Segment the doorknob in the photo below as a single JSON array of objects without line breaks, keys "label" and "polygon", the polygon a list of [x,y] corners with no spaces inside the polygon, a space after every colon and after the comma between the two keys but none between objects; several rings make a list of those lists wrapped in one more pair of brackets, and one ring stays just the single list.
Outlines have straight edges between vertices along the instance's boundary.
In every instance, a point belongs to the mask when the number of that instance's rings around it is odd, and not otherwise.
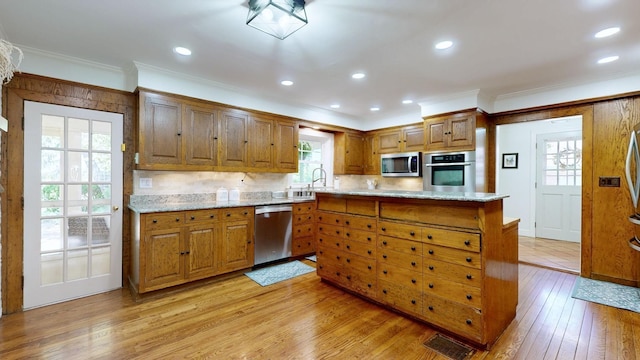
[{"label": "doorknob", "polygon": [[119,209],[119,207],[117,206],[113,206],[113,211],[118,211]]}]

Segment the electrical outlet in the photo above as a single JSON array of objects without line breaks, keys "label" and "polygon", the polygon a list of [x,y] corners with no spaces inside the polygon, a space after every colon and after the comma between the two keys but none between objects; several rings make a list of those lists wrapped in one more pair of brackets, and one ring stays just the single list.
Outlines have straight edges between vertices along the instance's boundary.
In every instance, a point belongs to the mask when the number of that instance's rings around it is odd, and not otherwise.
[{"label": "electrical outlet", "polygon": [[150,178],[140,178],[139,181],[139,187],[142,188],[152,188],[152,179]]},{"label": "electrical outlet", "polygon": [[599,178],[599,186],[602,187],[620,187],[620,177],[606,177],[602,176],[600,177]]}]

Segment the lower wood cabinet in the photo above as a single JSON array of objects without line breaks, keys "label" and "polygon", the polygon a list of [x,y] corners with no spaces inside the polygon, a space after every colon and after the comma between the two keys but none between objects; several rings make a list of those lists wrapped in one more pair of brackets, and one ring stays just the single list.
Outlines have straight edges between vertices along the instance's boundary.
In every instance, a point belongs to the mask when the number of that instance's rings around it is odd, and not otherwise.
[{"label": "lower wood cabinet", "polygon": [[254,259],[253,234],[254,207],[240,207],[236,208],[185,211],[181,212],[147,213],[143,214],[132,212],[132,257],[131,285],[137,293],[143,293],[251,267]]},{"label": "lower wood cabinet", "polygon": [[294,203],[292,207],[292,256],[299,256],[312,254],[316,251],[316,247],[314,235],[314,223],[313,225],[315,202],[309,200],[308,202]]},{"label": "lower wood cabinet", "polygon": [[318,251],[317,272],[323,279],[371,300],[422,320],[481,346],[490,346],[515,317],[517,301],[517,222],[512,221],[503,230],[502,201],[484,202],[462,202],[316,193],[317,212],[315,220]]}]

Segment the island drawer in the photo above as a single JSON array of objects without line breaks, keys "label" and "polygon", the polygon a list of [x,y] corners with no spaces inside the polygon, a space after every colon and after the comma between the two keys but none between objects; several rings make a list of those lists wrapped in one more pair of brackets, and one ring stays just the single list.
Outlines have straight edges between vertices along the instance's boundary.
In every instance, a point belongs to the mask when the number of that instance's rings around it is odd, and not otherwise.
[{"label": "island drawer", "polygon": [[422,241],[426,243],[444,246],[477,252],[480,252],[480,234],[458,231],[429,227],[424,227],[422,230]]},{"label": "island drawer", "polygon": [[481,274],[481,270],[467,266],[463,266],[448,262],[440,261],[433,259],[424,259],[423,272],[425,275],[434,276],[451,281],[476,287],[480,287],[482,282]]},{"label": "island drawer", "polygon": [[345,213],[347,208],[346,203],[346,199],[342,198],[339,198],[320,196],[317,195],[317,209],[319,210],[332,211],[341,213]]},{"label": "island drawer", "polygon": [[423,255],[426,261],[431,260],[429,259],[437,260],[480,269],[481,267],[481,259],[479,253],[467,251],[435,245],[424,244],[423,251]]},{"label": "island drawer", "polygon": [[372,298],[376,297],[377,282],[375,274],[367,274],[353,269],[337,266],[333,264],[323,264],[318,264],[317,272],[319,276],[351,290]]},{"label": "island drawer", "polygon": [[312,202],[309,202],[295,203],[292,208],[294,214],[305,214],[312,213],[314,209],[315,205],[315,202],[310,201]]},{"label": "island drawer", "polygon": [[340,214],[329,213],[325,212],[318,212],[316,216],[317,216],[317,222],[321,223],[326,224],[341,226],[343,225],[344,219],[343,221],[344,216]]},{"label": "island drawer", "polygon": [[391,305],[399,310],[418,315],[422,315],[423,311],[423,296],[421,291],[400,285],[393,282],[383,280],[379,280],[378,285],[378,300],[384,303]]},{"label": "island drawer", "polygon": [[204,210],[195,210],[186,212],[185,217],[186,223],[195,223],[216,221],[220,220],[220,209],[206,209]]},{"label": "island drawer", "polygon": [[441,201],[437,201],[418,203],[412,203],[385,201],[380,201],[379,208],[379,217],[382,219],[391,219],[414,222],[451,226],[474,229],[479,229],[478,207],[472,203],[467,206],[460,205],[460,203],[449,203]]},{"label": "island drawer", "polygon": [[350,214],[356,214],[368,216],[376,216],[377,212],[376,211],[376,202],[373,200],[351,199],[347,199],[346,204],[346,212]]},{"label": "island drawer", "polygon": [[327,247],[320,247],[317,252],[318,260],[321,263],[329,263],[335,266],[339,265],[346,268],[350,268],[363,273],[376,275],[376,263],[375,259],[367,258],[351,254],[346,254]]},{"label": "island drawer", "polygon": [[376,233],[373,232],[344,228],[344,238],[364,243],[371,244],[375,247],[376,241]]},{"label": "island drawer", "polygon": [[172,228],[178,226],[182,226],[185,221],[184,213],[180,212],[168,212],[164,213],[154,213],[144,214],[144,222],[146,230],[151,230]]},{"label": "island drawer", "polygon": [[313,214],[311,213],[307,213],[303,214],[294,214],[292,218],[293,224],[298,224],[302,223],[311,222],[313,221]]},{"label": "island drawer", "polygon": [[414,255],[388,250],[379,249],[377,257],[379,267],[397,267],[410,270],[417,271],[421,271],[423,267],[423,257],[418,255]]},{"label": "island drawer", "polygon": [[472,307],[459,304],[455,302],[424,293],[423,295],[424,309],[424,314],[423,318],[436,325],[473,340],[479,343],[482,343],[482,315],[481,311]]},{"label": "island drawer", "polygon": [[312,253],[315,251],[315,241],[312,235],[307,237],[302,237],[294,239],[292,243],[292,256],[296,256],[301,255]]},{"label": "island drawer", "polygon": [[343,228],[342,226],[332,225],[321,223],[317,225],[317,233],[320,234],[338,237],[343,237]]},{"label": "island drawer", "polygon": [[375,243],[365,243],[348,239],[343,239],[343,245],[342,250],[357,255],[370,258],[375,259],[376,250]]},{"label": "island drawer", "polygon": [[324,234],[317,234],[316,237],[318,246],[323,246],[334,249],[344,250],[343,241],[343,239],[338,237],[333,236]]},{"label": "island drawer", "polygon": [[362,230],[371,231],[375,232],[377,228],[376,220],[375,218],[358,216],[345,216],[344,223],[345,227]]},{"label": "island drawer", "polygon": [[425,293],[438,296],[442,298],[448,299],[464,305],[472,306],[478,309],[482,309],[481,289],[477,287],[466,285],[436,277],[429,274],[424,274],[424,281],[423,288]]},{"label": "island drawer", "polygon": [[313,229],[314,227],[313,223],[307,223],[303,224],[295,224],[291,227],[293,228],[293,232],[292,236],[295,237],[313,236],[314,234]]},{"label": "island drawer", "polygon": [[384,235],[396,237],[411,240],[421,240],[421,235],[422,227],[418,225],[398,223],[386,221],[380,221],[378,225],[378,232],[380,235]]},{"label": "island drawer", "polygon": [[419,242],[401,239],[396,238],[388,236],[380,235],[378,238],[378,248],[384,251],[389,250],[414,255],[422,256],[423,252],[423,244]]},{"label": "island drawer", "polygon": [[386,264],[379,264],[382,265],[378,267],[378,277],[379,279],[394,283],[406,287],[413,289],[417,291],[422,291],[423,287],[423,275],[422,273],[402,268],[389,266]]}]

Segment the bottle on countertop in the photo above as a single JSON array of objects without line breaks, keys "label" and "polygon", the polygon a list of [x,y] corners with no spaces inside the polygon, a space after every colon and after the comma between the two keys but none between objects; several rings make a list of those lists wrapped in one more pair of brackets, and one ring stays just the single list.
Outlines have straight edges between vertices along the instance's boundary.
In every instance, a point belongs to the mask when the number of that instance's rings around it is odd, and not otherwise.
[{"label": "bottle on countertop", "polygon": [[340,181],[338,177],[335,177],[334,182],[334,189],[340,189]]},{"label": "bottle on countertop", "polygon": [[289,186],[287,196],[289,198],[293,198],[293,191],[292,186]]},{"label": "bottle on countertop", "polygon": [[216,192],[216,202],[227,202],[229,199],[229,193],[227,189],[223,187],[220,187]]},{"label": "bottle on countertop", "polygon": [[238,188],[236,187],[229,191],[229,201],[239,201],[240,199],[240,192]]}]

